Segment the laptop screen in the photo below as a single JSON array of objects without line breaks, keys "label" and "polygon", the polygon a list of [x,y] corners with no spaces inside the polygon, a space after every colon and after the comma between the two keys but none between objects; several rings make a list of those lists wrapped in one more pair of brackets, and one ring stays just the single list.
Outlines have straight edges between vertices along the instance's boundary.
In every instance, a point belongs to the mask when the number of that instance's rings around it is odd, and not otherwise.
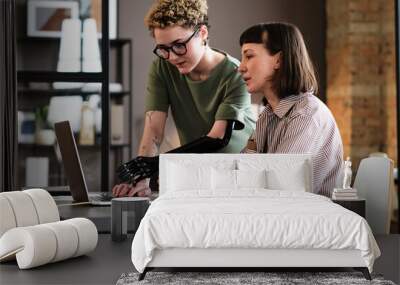
[{"label": "laptop screen", "polygon": [[54,126],[57,139],[61,154],[66,176],[69,184],[70,191],[74,201],[79,202],[89,202],[87,187],[82,168],[76,144],[72,130],[69,121],[63,121],[61,122],[57,122]]}]

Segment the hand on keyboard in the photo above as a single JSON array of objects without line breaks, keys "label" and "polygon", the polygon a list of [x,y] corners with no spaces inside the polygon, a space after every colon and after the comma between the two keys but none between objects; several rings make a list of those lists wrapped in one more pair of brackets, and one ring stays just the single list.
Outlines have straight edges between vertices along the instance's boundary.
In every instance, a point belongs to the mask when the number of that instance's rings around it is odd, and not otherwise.
[{"label": "hand on keyboard", "polygon": [[130,184],[124,184],[126,183],[116,185],[113,187],[112,192],[114,197],[133,196],[145,197],[151,195],[151,191],[149,187],[149,180],[151,179],[145,179],[140,181],[134,186]]},{"label": "hand on keyboard", "polygon": [[103,201],[110,201],[113,197],[111,193],[107,192],[104,192],[100,194],[100,200]]}]

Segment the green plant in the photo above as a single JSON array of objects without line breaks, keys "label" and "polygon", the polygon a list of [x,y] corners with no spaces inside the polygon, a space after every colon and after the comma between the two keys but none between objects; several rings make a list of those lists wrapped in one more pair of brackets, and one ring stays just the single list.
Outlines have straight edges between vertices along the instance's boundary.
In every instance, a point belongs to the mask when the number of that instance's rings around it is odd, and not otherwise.
[{"label": "green plant", "polygon": [[44,105],[46,106],[39,107],[35,109],[36,128],[37,130],[44,129],[50,129],[51,127],[48,122],[47,120],[48,110],[48,105]]}]

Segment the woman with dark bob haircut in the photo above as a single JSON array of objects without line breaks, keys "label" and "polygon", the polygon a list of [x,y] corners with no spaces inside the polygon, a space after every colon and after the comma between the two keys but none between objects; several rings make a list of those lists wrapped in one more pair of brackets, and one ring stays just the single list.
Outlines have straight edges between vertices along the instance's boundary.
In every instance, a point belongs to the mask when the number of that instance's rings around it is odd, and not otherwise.
[{"label": "woman with dark bob haircut", "polygon": [[324,103],[317,97],[318,87],[315,72],[301,33],[296,26],[286,23],[261,23],[249,28],[242,33],[240,40],[242,59],[239,69],[250,93],[262,93],[264,97],[265,107],[258,119],[255,132],[252,136],[243,152],[250,153],[311,153],[313,157],[313,192],[324,195],[330,196],[342,169],[343,153],[342,140],[333,115]]}]

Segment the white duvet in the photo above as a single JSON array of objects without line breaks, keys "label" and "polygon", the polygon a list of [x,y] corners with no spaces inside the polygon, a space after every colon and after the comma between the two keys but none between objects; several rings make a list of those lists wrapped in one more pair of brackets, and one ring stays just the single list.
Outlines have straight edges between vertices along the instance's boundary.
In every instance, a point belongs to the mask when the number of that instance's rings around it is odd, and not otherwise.
[{"label": "white duvet", "polygon": [[305,192],[279,191],[274,191],[262,189],[243,189],[239,191],[211,193],[189,191],[166,193],[153,202],[141,222],[132,244],[132,261],[136,269],[141,273],[152,258],[155,249],[176,248],[268,248],[279,249],[283,248],[296,249],[359,249],[367,267],[372,271],[374,260],[380,256],[380,251],[365,219],[322,196]]}]

